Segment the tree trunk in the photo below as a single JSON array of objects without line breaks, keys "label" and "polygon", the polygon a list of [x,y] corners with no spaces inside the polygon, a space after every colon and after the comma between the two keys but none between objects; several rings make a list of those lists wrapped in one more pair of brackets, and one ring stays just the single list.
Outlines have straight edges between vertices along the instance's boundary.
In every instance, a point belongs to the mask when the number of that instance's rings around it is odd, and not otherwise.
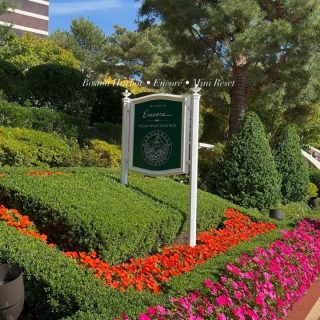
[{"label": "tree trunk", "polygon": [[241,121],[245,115],[247,99],[246,80],[246,72],[245,67],[239,66],[235,66],[233,72],[235,82],[234,86],[231,91],[231,107],[229,119],[229,139],[237,131],[240,125]]}]

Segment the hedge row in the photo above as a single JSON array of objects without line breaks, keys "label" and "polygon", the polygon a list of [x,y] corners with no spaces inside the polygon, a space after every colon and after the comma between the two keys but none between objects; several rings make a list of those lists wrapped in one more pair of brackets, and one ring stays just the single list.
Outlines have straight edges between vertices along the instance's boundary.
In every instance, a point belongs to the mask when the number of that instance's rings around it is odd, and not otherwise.
[{"label": "hedge row", "polygon": [[129,291],[122,293],[109,287],[105,287],[101,281],[96,279],[92,273],[84,268],[79,268],[74,260],[67,258],[60,252],[56,249],[52,249],[46,244],[36,239],[25,236],[12,227],[8,227],[5,223],[0,222],[0,263],[6,263],[17,264],[22,268],[24,275],[26,298],[24,313],[33,315],[33,319],[39,319],[54,320],[72,315],[79,310],[85,312],[96,312],[100,314],[104,314],[105,319],[112,319],[113,316],[125,311],[134,316],[141,312],[145,306],[154,304],[158,301],[156,296],[149,293],[140,293]]},{"label": "hedge row", "polygon": [[0,126],[15,127],[39,130],[44,132],[55,133],[68,137],[79,138],[80,134],[87,128],[89,124],[87,120],[79,117],[73,117],[60,112],[58,112],[48,109],[43,108],[39,109],[39,108],[24,107],[19,104],[0,99]]},{"label": "hedge row", "polygon": [[80,151],[76,143],[65,139],[54,133],[46,133],[34,130],[19,128],[12,128],[0,127],[0,166],[6,165],[15,166],[27,165],[36,166],[40,165],[59,166],[74,166],[79,164],[81,159]]},{"label": "hedge row", "polygon": [[[29,214],[41,232],[48,234],[51,239],[67,248],[86,250],[95,249],[108,261],[114,262],[126,260],[131,257],[142,256],[158,251],[158,248],[173,242],[188,242],[189,196],[189,187],[165,178],[158,179],[145,177],[135,174],[130,175],[130,187],[125,187],[119,183],[119,170],[89,168],[85,169],[64,169],[71,175],[65,176],[43,177],[25,177],[25,169],[9,169],[4,170],[9,174],[0,180],[0,195],[7,205],[18,207],[21,211]],[[247,214],[254,219],[270,221],[269,218],[251,210],[244,209],[216,196],[199,191],[198,212],[198,230],[202,231],[220,225],[224,219],[224,212],[226,208],[233,207]]]},{"label": "hedge row", "polygon": [[23,213],[28,213],[41,232],[47,234],[51,240],[66,249],[79,250],[97,250],[102,257],[108,261],[113,262],[125,260],[131,257],[143,256],[156,251],[163,245],[172,243],[179,232],[183,219],[183,214],[177,210],[159,203],[130,188],[125,187],[110,177],[106,177],[103,169],[72,169],[66,170],[70,175],[66,176],[34,177],[26,177],[26,169],[16,168],[8,168],[1,171],[8,172],[6,176],[0,178],[0,198],[6,205],[20,209]]}]

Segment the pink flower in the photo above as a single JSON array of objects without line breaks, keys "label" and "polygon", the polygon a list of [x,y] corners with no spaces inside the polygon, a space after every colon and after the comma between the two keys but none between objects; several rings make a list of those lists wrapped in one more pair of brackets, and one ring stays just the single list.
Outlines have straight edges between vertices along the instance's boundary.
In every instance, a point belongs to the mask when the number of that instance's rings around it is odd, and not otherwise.
[{"label": "pink flower", "polygon": [[216,301],[219,306],[223,306],[227,304],[228,304],[229,300],[228,297],[222,295],[222,296],[217,297],[216,300]]},{"label": "pink flower", "polygon": [[218,314],[218,316],[217,320],[227,320],[227,319],[224,313],[222,314]]},{"label": "pink flower", "polygon": [[151,318],[146,314],[141,314],[138,318],[138,320],[151,320]]},{"label": "pink flower", "polygon": [[162,315],[165,315],[166,313],[166,309],[162,306],[158,305],[157,307],[157,311]]},{"label": "pink flower", "polygon": [[147,310],[148,314],[153,315],[154,315],[158,312],[157,311],[154,307],[149,307]]}]

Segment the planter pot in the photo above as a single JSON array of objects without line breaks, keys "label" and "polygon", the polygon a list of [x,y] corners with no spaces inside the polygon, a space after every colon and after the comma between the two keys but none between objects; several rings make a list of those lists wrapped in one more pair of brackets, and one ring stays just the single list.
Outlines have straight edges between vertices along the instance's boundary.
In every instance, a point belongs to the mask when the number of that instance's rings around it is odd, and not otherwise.
[{"label": "planter pot", "polygon": [[283,210],[279,209],[271,209],[269,213],[269,216],[274,219],[279,220],[283,220],[284,214]]},{"label": "planter pot", "polygon": [[319,199],[317,198],[311,198],[309,201],[309,203],[310,207],[315,208],[319,208]]},{"label": "planter pot", "polygon": [[0,267],[0,320],[16,320],[19,316],[23,310],[24,298],[24,286],[22,272],[20,268],[16,266],[7,264],[1,264]]}]

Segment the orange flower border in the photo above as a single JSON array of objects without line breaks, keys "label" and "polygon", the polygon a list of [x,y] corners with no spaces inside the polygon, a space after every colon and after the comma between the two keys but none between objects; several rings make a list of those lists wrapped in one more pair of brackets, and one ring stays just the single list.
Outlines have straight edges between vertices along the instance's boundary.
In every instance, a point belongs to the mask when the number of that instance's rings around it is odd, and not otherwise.
[{"label": "orange flower border", "polygon": [[[240,243],[248,241],[257,235],[264,234],[277,228],[274,224],[261,222],[253,222],[246,216],[234,209],[228,208],[225,213],[225,228],[221,229],[214,228],[208,231],[200,233],[197,238],[198,244],[192,248],[188,245],[175,245],[163,248],[160,253],[143,258],[132,259],[127,263],[120,263],[116,265],[112,265],[100,259],[95,252],[88,253],[84,252],[64,252],[64,255],[76,260],[80,266],[84,266],[90,269],[94,270],[96,278],[101,279],[105,285],[123,291],[132,286],[136,291],[150,290],[154,293],[159,293],[161,283],[168,281],[173,277],[183,274],[192,270],[195,266],[203,264],[207,260],[221,253],[223,253]],[[46,235],[39,233],[33,223],[30,221],[28,216],[22,215],[15,209],[10,210],[1,205],[0,208],[0,220],[4,221],[10,226],[14,227],[22,233],[28,236],[34,237],[43,241],[53,248],[54,244],[48,244]]]}]

